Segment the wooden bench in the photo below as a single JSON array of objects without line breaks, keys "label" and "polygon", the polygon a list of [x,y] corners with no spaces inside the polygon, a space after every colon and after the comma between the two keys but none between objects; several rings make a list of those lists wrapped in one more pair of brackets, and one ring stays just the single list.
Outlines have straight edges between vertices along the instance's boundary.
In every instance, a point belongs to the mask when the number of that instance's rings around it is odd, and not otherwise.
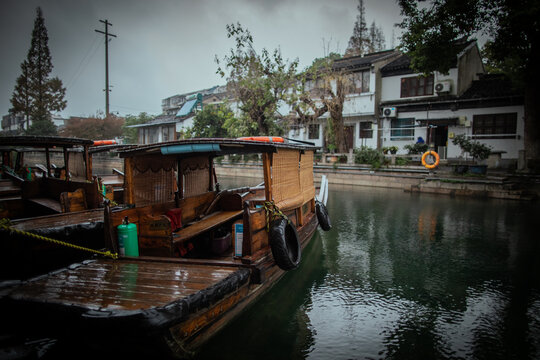
[{"label": "wooden bench", "polygon": [[31,198],[26,200],[30,202],[46,208],[56,213],[61,213],[62,209],[59,201],[53,199],[40,197],[41,198]]},{"label": "wooden bench", "polygon": [[173,233],[173,244],[176,244],[184,242],[194,237],[210,230],[214,229],[227,222],[233,220],[243,214],[243,210],[238,210],[236,211],[218,211],[208,215],[200,220],[194,222],[175,233]]}]

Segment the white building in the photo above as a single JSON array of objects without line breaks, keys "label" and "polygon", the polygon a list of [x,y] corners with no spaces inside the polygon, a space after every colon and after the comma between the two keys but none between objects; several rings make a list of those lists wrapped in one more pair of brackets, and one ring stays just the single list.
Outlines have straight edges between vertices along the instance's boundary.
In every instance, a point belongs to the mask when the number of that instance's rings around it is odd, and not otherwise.
[{"label": "white building", "polygon": [[420,136],[433,146],[442,158],[459,158],[462,150],[451,141],[456,135],[465,134],[469,137],[491,146],[493,152],[501,152],[502,159],[517,159],[520,150],[524,148],[523,134],[524,122],[523,96],[513,92],[510,81],[499,75],[485,75],[481,58],[476,42],[469,42],[457,57],[455,65],[447,75],[438,73],[425,77],[411,70],[409,56],[403,55],[381,68],[382,81],[380,110],[384,117],[383,124],[380,135],[382,146],[398,146],[398,153],[406,153],[404,146],[408,144],[414,144]]},{"label": "white building", "polygon": [[[390,50],[361,56],[356,56],[336,60],[333,65],[333,70],[347,74],[349,85],[343,107],[343,114],[346,138],[346,148],[351,149],[366,146],[376,148],[378,144],[377,132],[379,127],[379,109],[381,78],[379,69],[400,55],[397,51]],[[327,148],[328,144],[324,137],[329,115],[328,111],[308,126],[294,125],[289,132],[288,137],[298,140],[313,142],[317,146]],[[316,89],[316,84],[307,84],[308,88]]]}]

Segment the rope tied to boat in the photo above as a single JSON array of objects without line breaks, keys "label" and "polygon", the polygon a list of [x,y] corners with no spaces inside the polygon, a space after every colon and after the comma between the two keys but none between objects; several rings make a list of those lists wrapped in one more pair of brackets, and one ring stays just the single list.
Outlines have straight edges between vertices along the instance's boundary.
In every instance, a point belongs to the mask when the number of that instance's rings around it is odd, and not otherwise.
[{"label": "rope tied to boat", "polygon": [[118,259],[118,254],[110,251],[101,251],[89,248],[84,247],[66,242],[47,237],[29,232],[16,229],[12,226],[11,222],[8,218],[4,218],[0,220],[0,229],[8,231],[11,233],[15,233],[19,235],[39,240],[46,241],[59,245],[68,247],[83,251],[85,251],[100,255],[114,259]]},{"label": "rope tied to boat", "polygon": [[290,222],[290,221],[286,215],[277,207],[273,201],[265,201],[264,205],[263,205],[266,212],[266,231],[269,232],[270,230],[270,223],[273,221],[282,217],[283,218]]}]

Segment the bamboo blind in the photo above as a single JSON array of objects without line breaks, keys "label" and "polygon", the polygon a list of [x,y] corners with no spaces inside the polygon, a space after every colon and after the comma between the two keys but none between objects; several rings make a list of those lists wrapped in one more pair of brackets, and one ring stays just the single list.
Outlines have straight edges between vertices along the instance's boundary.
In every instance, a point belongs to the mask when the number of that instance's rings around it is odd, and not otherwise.
[{"label": "bamboo blind", "polygon": [[289,209],[301,206],[303,198],[300,181],[299,154],[301,153],[297,150],[279,149],[278,152],[273,154],[272,165],[272,194],[275,204],[280,208],[285,209]]},{"label": "bamboo blind", "polygon": [[210,169],[209,158],[206,156],[195,157],[181,160],[181,173],[183,177],[183,197],[189,197],[205,193],[209,191],[210,175],[209,167]]},{"label": "bamboo blind", "polygon": [[315,197],[315,191],[313,179],[313,164],[314,156],[313,151],[307,151],[303,154],[301,154],[300,163],[300,182],[302,191],[303,199],[303,204]]},{"label": "bamboo blind", "polygon": [[68,163],[69,169],[72,179],[86,179],[86,167],[84,157],[84,152],[69,152],[69,158]]},{"label": "bamboo blind", "polygon": [[133,158],[133,184],[134,202],[137,207],[166,202],[174,200],[174,192],[176,188],[175,175],[175,157],[165,157],[160,155],[158,156],[145,156]]}]

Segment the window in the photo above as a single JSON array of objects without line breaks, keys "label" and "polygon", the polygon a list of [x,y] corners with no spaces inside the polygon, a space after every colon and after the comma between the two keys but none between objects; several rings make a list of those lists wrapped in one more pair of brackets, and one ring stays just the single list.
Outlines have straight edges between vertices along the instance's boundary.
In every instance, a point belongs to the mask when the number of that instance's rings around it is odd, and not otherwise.
[{"label": "window", "polygon": [[484,139],[489,138],[511,138],[515,137],[517,126],[517,113],[505,113],[501,114],[495,114],[473,115],[473,135],[483,135],[480,138]]},{"label": "window", "polygon": [[369,92],[370,76],[370,70],[366,70],[364,71],[352,73],[350,78],[351,82],[350,86],[347,93],[360,93]]},{"label": "window", "polygon": [[372,138],[373,136],[372,123],[370,122],[360,122],[360,131],[359,138],[363,139],[364,138]]},{"label": "window", "polygon": [[425,77],[421,76],[415,77],[401,78],[401,98],[418,96],[433,95],[433,75],[429,75],[431,76]]},{"label": "window", "polygon": [[408,118],[404,119],[392,119],[391,124],[391,133],[390,140],[414,140],[414,118]]},{"label": "window", "polygon": [[319,124],[310,124],[308,127],[308,139],[319,139]]}]

